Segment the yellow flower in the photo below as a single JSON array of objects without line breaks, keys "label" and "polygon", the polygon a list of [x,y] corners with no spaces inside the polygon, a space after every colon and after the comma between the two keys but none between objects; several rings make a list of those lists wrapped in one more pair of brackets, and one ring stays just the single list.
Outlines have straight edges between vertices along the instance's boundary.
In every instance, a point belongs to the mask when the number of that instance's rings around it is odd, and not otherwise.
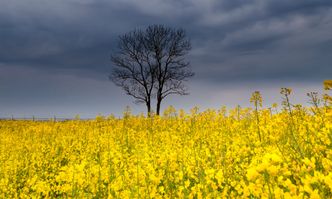
[{"label": "yellow flower", "polygon": [[251,168],[247,170],[247,176],[248,180],[253,181],[257,180],[256,179],[259,175],[259,174],[255,168]]},{"label": "yellow flower", "polygon": [[[10,121],[0,120],[0,198],[53,198],[57,197],[96,198],[203,198],[269,198],[269,190],[273,193],[275,198],[317,198],[321,197],[332,198],[332,163],[331,140],[329,136],[332,129],[332,121],[329,117],[331,111],[329,106],[315,107],[315,113],[302,106],[295,109],[290,103],[286,111],[273,111],[260,107],[260,93],[256,93],[255,97],[259,112],[250,108],[238,107],[231,109],[224,107],[219,110],[200,111],[196,108],[189,114],[183,110],[178,112],[172,108],[162,116],[152,116],[147,118],[142,115],[136,116],[127,111],[122,119],[114,117],[99,117],[93,120],[82,121],[78,119],[64,122],[46,121]],[[291,90],[283,89],[284,94],[290,95]],[[257,136],[258,126],[262,140]]]}]

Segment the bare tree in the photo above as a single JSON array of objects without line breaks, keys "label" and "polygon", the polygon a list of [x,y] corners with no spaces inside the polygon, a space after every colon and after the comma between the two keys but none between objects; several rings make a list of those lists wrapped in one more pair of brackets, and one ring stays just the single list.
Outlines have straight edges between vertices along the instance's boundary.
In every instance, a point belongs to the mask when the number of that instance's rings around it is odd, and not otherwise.
[{"label": "bare tree", "polygon": [[150,45],[151,45],[150,49],[153,53],[156,65],[155,68],[155,73],[156,83],[155,85],[157,102],[156,113],[158,116],[160,113],[160,109],[162,100],[169,95],[173,94],[184,95],[188,95],[187,89],[183,83],[185,81],[194,75],[189,66],[189,62],[185,61],[185,56],[191,48],[190,41],[186,37],[185,31],[182,29],[173,29],[165,27],[161,25],[155,25],[147,28],[146,33]]},{"label": "bare tree", "polygon": [[135,98],[137,103],[146,103],[148,113],[150,116],[152,99],[156,97],[157,101],[156,114],[159,115],[161,103],[164,98],[172,94],[184,95],[188,94],[187,89],[183,82],[194,75],[189,66],[189,62],[185,61],[185,56],[191,48],[190,42],[187,38],[184,29],[174,29],[160,25],[153,25],[144,30],[134,30],[119,37],[119,51],[112,55],[111,60],[115,66],[110,78],[116,85],[122,87],[127,94]]}]

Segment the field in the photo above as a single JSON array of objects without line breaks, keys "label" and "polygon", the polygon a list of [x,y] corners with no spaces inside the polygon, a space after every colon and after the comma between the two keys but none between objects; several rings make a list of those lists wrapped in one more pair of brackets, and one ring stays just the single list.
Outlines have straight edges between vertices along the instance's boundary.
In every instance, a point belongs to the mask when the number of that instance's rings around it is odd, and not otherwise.
[{"label": "field", "polygon": [[166,110],[164,115],[148,117],[132,115],[126,111],[122,119],[111,117],[98,117],[94,120],[86,121],[75,120],[60,122],[50,121],[46,122],[36,121],[0,121],[0,198],[72,198],[223,198],[227,197],[236,198],[332,198],[332,121],[331,106],[325,101],[325,105],[306,107],[298,105],[292,106],[288,98],[290,89],[282,89],[284,99],[281,106],[274,104],[272,108],[261,109],[262,99],[258,91],[250,98],[254,108],[237,108],[229,110],[223,107],[218,110],[207,110],[200,113],[196,107],[188,114],[181,110],[177,111],[171,107]]}]

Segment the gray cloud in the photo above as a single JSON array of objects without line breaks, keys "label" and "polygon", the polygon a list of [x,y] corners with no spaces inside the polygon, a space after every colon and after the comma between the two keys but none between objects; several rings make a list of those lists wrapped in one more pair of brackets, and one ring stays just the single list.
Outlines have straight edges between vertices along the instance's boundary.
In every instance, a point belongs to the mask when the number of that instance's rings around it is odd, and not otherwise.
[{"label": "gray cloud", "polygon": [[[70,84],[70,78],[60,79],[63,75],[77,78],[83,82],[97,81],[101,84],[107,82],[107,76],[111,69],[111,64],[109,60],[110,53],[116,49],[116,42],[118,35],[137,28],[143,28],[151,24],[164,24],[174,27],[184,27],[192,41],[193,48],[188,57],[196,74],[190,84],[203,84],[207,86],[231,85],[237,82],[267,82],[271,81],[288,82],[294,81],[301,82],[312,82],[316,85],[324,79],[331,79],[332,69],[331,65],[332,61],[331,51],[332,47],[332,0],[304,0],[300,1],[278,0],[179,0],[157,0],[153,1],[147,0],[61,0],[53,1],[31,0],[6,0],[1,3],[0,12],[0,67],[2,75],[0,90],[1,97],[5,98],[5,93],[14,88],[18,93],[33,93],[45,101],[50,100],[49,96],[53,96],[56,102],[61,95],[69,95],[65,88]],[[51,81],[63,81],[60,85],[52,85],[44,79],[40,79],[36,73],[15,77],[13,70],[24,74],[27,71],[35,71],[48,77],[58,76]],[[86,83],[87,93],[93,93],[95,89]],[[40,93],[32,88],[38,88],[45,92]],[[18,99],[20,95],[9,95]],[[49,85],[52,91],[46,91]],[[72,90],[79,89],[73,85]],[[9,96],[6,102],[12,101]],[[118,94],[123,94],[117,90]]]}]

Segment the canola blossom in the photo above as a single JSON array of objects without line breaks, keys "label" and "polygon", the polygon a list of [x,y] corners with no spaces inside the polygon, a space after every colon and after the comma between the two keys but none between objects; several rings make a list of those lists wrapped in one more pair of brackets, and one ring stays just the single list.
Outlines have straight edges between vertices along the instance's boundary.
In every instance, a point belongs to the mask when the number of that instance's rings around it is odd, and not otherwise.
[{"label": "canola blossom", "polygon": [[[280,110],[275,107],[264,109],[259,106],[255,108],[237,108],[229,110],[223,107],[218,110],[207,110],[200,113],[196,107],[186,114],[183,110],[176,111],[173,107],[166,109],[164,115],[147,117],[131,115],[128,111],[121,119],[113,117],[98,117],[94,120],[83,121],[75,120],[59,122],[53,121],[0,121],[0,198],[228,198],[332,198],[332,117],[330,105],[318,107],[310,107],[294,106]],[[261,103],[259,92],[254,99]]]}]

